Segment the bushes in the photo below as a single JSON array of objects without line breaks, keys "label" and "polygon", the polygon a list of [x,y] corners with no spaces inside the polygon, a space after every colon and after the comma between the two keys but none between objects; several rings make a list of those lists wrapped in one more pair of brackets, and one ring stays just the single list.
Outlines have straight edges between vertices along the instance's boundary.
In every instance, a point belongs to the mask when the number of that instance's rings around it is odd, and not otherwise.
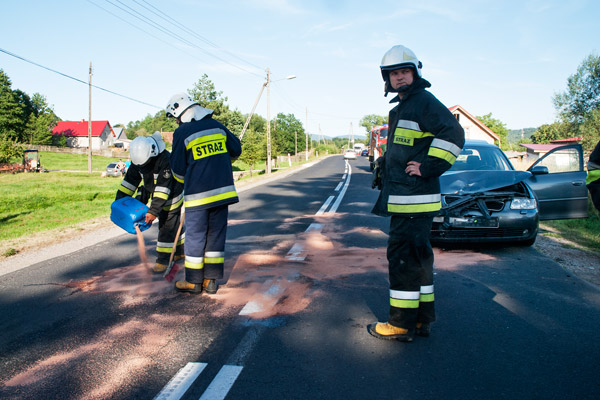
[{"label": "bushes", "polygon": [[16,142],[0,136],[0,163],[9,163],[16,158],[21,159],[23,155],[23,147]]}]

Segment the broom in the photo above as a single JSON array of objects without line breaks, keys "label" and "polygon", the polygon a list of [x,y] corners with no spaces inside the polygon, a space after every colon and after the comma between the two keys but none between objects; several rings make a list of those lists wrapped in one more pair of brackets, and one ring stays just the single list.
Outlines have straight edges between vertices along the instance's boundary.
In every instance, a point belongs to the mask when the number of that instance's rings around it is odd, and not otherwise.
[{"label": "broom", "polygon": [[179,267],[175,264],[174,259],[175,254],[178,241],[184,224],[185,218],[185,213],[186,212],[182,213],[180,223],[177,231],[172,250],[170,257],[169,264],[163,275],[163,276],[168,282],[172,282],[176,275],[178,271]]}]

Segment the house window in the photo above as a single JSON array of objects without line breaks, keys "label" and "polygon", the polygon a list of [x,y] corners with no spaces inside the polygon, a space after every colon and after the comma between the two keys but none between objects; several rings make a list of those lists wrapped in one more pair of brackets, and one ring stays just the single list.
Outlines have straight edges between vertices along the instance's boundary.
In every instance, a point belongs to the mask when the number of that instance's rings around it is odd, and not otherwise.
[{"label": "house window", "polygon": [[459,121],[460,123],[460,116],[457,112],[457,114],[454,114],[454,115],[458,122]]}]

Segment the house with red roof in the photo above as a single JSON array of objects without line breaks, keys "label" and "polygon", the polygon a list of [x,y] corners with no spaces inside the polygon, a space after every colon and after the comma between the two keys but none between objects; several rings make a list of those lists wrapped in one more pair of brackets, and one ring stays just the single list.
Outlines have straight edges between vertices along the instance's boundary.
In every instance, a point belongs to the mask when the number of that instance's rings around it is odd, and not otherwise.
[{"label": "house with red roof", "polygon": [[500,146],[500,137],[497,135],[483,123],[469,113],[459,104],[449,108],[449,109],[463,128],[465,132],[465,139],[482,140],[492,144],[496,142]]},{"label": "house with red roof", "polygon": [[583,136],[563,139],[553,140],[548,144],[532,144],[522,143],[521,146],[525,148],[527,152],[527,159],[529,163],[532,163],[547,153],[555,148],[571,144],[575,144],[579,143],[583,140]]},{"label": "house with red roof", "polygon": [[[89,147],[88,132],[88,121],[82,120],[80,121],[59,121],[52,131],[53,135],[58,136],[62,135],[66,137],[68,147]],[[113,145],[117,137],[113,129],[108,121],[92,121],[91,128],[92,149],[99,149],[106,148]]]}]

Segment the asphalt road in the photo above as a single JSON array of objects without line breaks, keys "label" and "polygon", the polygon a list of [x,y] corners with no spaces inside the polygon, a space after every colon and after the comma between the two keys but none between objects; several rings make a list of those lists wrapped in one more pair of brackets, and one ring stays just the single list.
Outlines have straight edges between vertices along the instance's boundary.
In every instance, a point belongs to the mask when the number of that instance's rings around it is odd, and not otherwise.
[{"label": "asphalt road", "polygon": [[[345,163],[341,156],[334,156],[282,179],[245,190],[240,195],[241,202],[230,208],[225,277],[216,296],[179,294],[161,276],[152,276],[139,262],[135,237],[127,234],[4,275],[0,283],[0,398],[15,399],[272,399],[352,399],[356,398],[433,399],[596,399],[600,390],[597,374],[599,358],[600,290],[565,272],[559,265],[528,247],[514,247],[450,250],[436,249],[436,302],[438,318],[430,338],[417,338],[411,343],[377,340],[367,333],[366,324],[386,320],[388,303],[387,272],[385,254],[388,220],[369,213],[378,193],[370,189],[370,175],[365,157]],[[149,258],[153,259],[156,232],[154,228],[144,232]]]}]

